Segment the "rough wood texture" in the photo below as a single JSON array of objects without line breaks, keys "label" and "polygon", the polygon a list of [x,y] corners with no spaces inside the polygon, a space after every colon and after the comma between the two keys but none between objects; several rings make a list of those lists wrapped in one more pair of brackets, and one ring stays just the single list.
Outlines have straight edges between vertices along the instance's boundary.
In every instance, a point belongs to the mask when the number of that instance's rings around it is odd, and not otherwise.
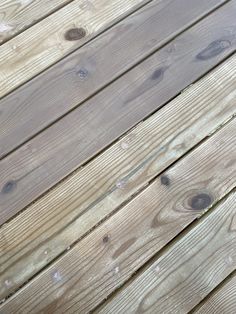
[{"label": "rough wood texture", "polygon": [[[0,102],[0,158],[23,143],[93,94],[133,66],[148,55],[157,49],[197,20],[221,3],[222,0],[200,1],[190,0],[160,1],[155,0],[119,23],[96,39],[75,52],[71,55],[4,98]],[[111,63],[110,55],[115,56]],[[173,18],[173,15],[178,15],[178,19]]]},{"label": "rough wood texture", "polygon": [[[16,308],[22,313],[34,312],[55,313],[87,313],[91,310],[134,273],[141,266],[191,222],[219,200],[235,186],[236,172],[236,154],[235,150],[236,140],[235,134],[236,128],[236,118],[225,127],[159,178],[129,203],[103,224],[91,233],[66,254],[3,304],[0,311],[9,313]],[[210,275],[215,268],[215,282],[235,266],[235,262],[230,264],[224,271],[216,264],[230,255],[236,259],[236,245],[235,221],[236,207],[224,206],[206,222],[202,224],[182,242],[178,243],[169,255],[171,257],[168,266],[165,258],[159,269],[166,275],[173,270],[171,264],[178,265],[177,258],[184,260],[184,270],[186,267],[186,281],[191,280],[188,276],[189,272],[199,265],[202,257],[207,258],[209,264],[204,265]],[[127,305],[132,305],[149,287],[149,270],[143,277],[148,277],[141,288],[135,283],[134,298],[130,297],[129,291],[122,293],[123,299],[128,309],[125,313],[130,313]],[[193,236],[200,242],[198,246],[190,240]],[[115,299],[112,313],[117,313],[120,307],[115,307]],[[198,263],[194,264],[194,256],[199,252]],[[158,280],[156,276],[150,283],[158,285]],[[190,288],[184,296],[188,295],[193,296]],[[199,278],[211,278],[205,274]],[[191,248],[188,252],[186,248],[191,244]],[[175,251],[184,253],[178,256]],[[235,200],[229,203],[235,206]],[[183,268],[178,268],[177,272],[181,272]],[[208,243],[210,249],[204,248]],[[191,260],[188,265],[186,257]],[[183,278],[176,276],[176,280]],[[172,285],[177,283],[172,280]]]},{"label": "rough wood texture", "polygon": [[0,44],[18,34],[19,32],[24,30],[37,22],[42,19],[46,16],[59,9],[63,6],[72,1],[70,0],[1,0],[0,5]]},{"label": "rough wood texture", "polygon": [[[144,187],[147,182],[180,157],[220,125],[229,119],[235,112],[236,56],[234,56],[184,92],[154,115],[138,126],[101,155],[81,169],[10,222],[0,228],[0,297],[1,299],[21,285],[75,241],[82,236],[107,215],[129,198],[136,191]],[[5,282],[7,282],[11,278],[11,285],[6,287]]]},{"label": "rough wood texture", "polygon": [[187,234],[147,267],[137,278],[123,289],[102,309],[97,313],[187,313],[203,299],[223,280],[236,268],[236,193],[234,192],[228,199],[217,207],[214,211]]},{"label": "rough wood texture", "polygon": [[[99,94],[82,105],[55,124],[4,159],[0,161],[0,223],[2,224],[39,196],[81,165],[86,161],[158,108],[192,82],[235,50],[236,42],[236,21],[235,17],[236,1],[232,1],[221,9],[190,29],[154,55],[115,82]],[[132,83],[127,85],[127,81]]]},{"label": "rough wood texture", "polygon": [[151,0],[92,0],[88,1],[80,0],[75,0],[66,6],[12,39],[12,40],[2,45],[0,51],[0,97],[1,97],[41,72],[49,66],[80,46],[99,33],[142,5]]},{"label": "rough wood texture", "polygon": [[[208,299],[200,305],[200,306],[197,310],[192,312],[192,314],[226,314],[235,314],[236,304],[236,276],[235,274],[227,280],[222,286],[210,295]],[[228,262],[231,262],[231,260],[228,256]]]}]

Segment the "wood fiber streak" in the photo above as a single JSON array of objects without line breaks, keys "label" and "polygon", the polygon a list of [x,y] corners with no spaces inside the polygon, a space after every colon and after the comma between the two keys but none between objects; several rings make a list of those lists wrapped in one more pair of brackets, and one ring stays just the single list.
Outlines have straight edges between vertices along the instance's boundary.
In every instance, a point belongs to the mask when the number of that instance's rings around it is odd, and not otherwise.
[{"label": "wood fiber streak", "polygon": [[[221,313],[229,314],[233,314],[235,313],[236,303],[236,277],[235,275],[231,277],[223,284],[223,285],[209,296],[206,300],[197,310],[192,312],[192,314],[223,314]],[[229,258],[227,262],[231,262],[231,258]]]},{"label": "wood fiber streak", "polygon": [[[7,157],[0,161],[0,224],[2,224],[73,171],[150,114],[159,108],[166,102],[202,75],[235,50],[236,38],[234,33],[236,29],[236,21],[235,17],[236,1],[232,1],[221,9],[199,23],[177,38],[171,43],[109,86],[105,90],[82,105]],[[221,50],[217,48],[218,55],[212,47],[212,43],[222,40],[230,40],[231,46]],[[206,53],[209,48],[208,55],[213,54],[206,60],[199,60],[198,55],[202,52]],[[157,69],[161,70],[162,80],[156,78]]]},{"label": "wood fiber streak", "polygon": [[187,313],[197,305],[201,301],[235,269],[236,265],[236,193],[234,192],[207,217],[201,221],[189,232],[185,236],[178,240],[161,255],[140,273],[134,280],[119,291],[112,299],[107,301],[103,308],[95,313]]},{"label": "wood fiber streak", "polygon": [[[227,193],[235,187],[236,171],[235,133],[236,129],[236,118],[164,174],[170,178],[170,184],[167,188],[158,178],[146,189],[125,206],[76,245],[67,253],[4,303],[0,309],[4,313],[9,313],[17,307],[19,313],[39,313],[88,313],[122,284],[156,253],[190,223],[205,212],[208,208],[216,203]],[[120,312],[125,313],[154,309],[158,306],[162,309],[171,309],[166,313],[171,313],[176,303],[181,309],[189,309],[196,304],[196,300],[200,301],[216,284],[231,272],[236,265],[236,219],[235,194],[229,200],[183,239],[176,244],[166,255],[156,262],[138,279],[122,292],[105,308],[104,312],[116,313]],[[197,198],[200,205],[197,209],[192,206],[192,200]],[[205,269],[204,275],[198,271],[198,267]],[[226,263],[229,257],[233,259],[233,263]],[[211,202],[205,202],[206,195],[210,198]],[[170,301],[165,300],[167,293]]]},{"label": "wood fiber streak", "polygon": [[[56,62],[84,44],[89,40],[132,12],[142,5],[149,2],[150,0],[83,0],[74,0],[66,6],[31,27],[11,40],[2,45],[0,51],[0,98],[38,74]],[[74,38],[74,40],[69,40],[65,35],[68,31],[75,28],[83,28],[85,35],[81,38]]]},{"label": "wood fiber streak", "polygon": [[[235,112],[236,56],[233,56],[213,71],[184,92],[155,114],[139,125],[98,157],[76,172],[10,222],[0,227],[0,299],[15,290],[79,238],[87,232],[115,209],[130,198],[136,191],[141,189],[154,177],[175,161],[210,133],[228,120]],[[172,184],[170,176],[162,175],[160,181],[163,187],[169,188]],[[10,183],[4,187],[5,192],[14,189],[14,183]],[[11,278],[12,284],[6,287],[5,282]],[[102,240],[108,243],[109,235]],[[195,199],[194,205],[198,204]]]},{"label": "wood fiber streak", "polygon": [[0,44],[15,36],[20,32],[24,30],[37,22],[42,19],[46,16],[59,9],[63,6],[69,3],[72,0],[1,0],[0,5]]},{"label": "wood fiber streak", "polygon": [[[0,102],[0,158],[29,139],[63,115],[113,80],[189,26],[222,2],[218,0],[207,1],[203,0],[174,0],[163,1],[155,0],[107,31],[91,42],[75,52],[26,84],[4,98]],[[76,28],[67,32],[65,36],[72,38],[76,37]],[[157,75],[161,79],[160,70],[156,70],[152,77],[157,84]],[[177,13],[179,19],[173,18]],[[112,54],[112,63],[110,58]]]}]

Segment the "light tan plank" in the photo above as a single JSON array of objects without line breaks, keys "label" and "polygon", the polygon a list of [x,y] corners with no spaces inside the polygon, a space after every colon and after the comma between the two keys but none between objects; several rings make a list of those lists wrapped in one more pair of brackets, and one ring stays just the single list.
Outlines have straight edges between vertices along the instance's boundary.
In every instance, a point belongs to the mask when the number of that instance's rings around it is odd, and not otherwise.
[{"label": "light tan plank", "polygon": [[194,82],[236,50],[236,0],[232,0],[226,5],[192,27],[172,41],[167,45],[111,84],[99,93],[85,102],[60,120],[26,143],[18,149],[0,161],[0,226],[17,214],[51,188],[100,152],[141,121],[164,105],[190,84]]},{"label": "light tan plank", "polygon": [[151,0],[92,0],[88,1],[80,0],[76,0],[66,6],[30,28],[16,37],[1,46],[0,53],[0,97],[1,97],[39,73],[72,51],[79,47],[97,34],[116,22],[143,4],[147,3]]},{"label": "light tan plank", "polygon": [[[9,313],[17,308],[21,313],[35,312],[54,313],[87,313],[91,310],[127,279],[159,250],[173,238],[192,221],[220,199],[235,186],[236,174],[236,139],[235,135],[236,127],[236,118],[181,161],[169,170],[118,212],[80,242],[69,252],[19,291],[1,307],[0,311]],[[206,244],[212,235],[216,235],[216,244],[225,246],[225,251],[217,254],[224,258],[234,249],[232,257],[236,257],[236,232],[232,232],[236,226],[232,216],[236,214],[235,210],[228,210],[228,206],[223,211],[225,219],[219,219],[221,214],[212,214],[217,223],[205,223],[203,228],[198,228],[196,237],[200,246],[193,253],[200,252],[200,247]],[[176,250],[185,253],[190,258],[185,249],[192,235],[185,240],[184,245],[178,244]],[[148,289],[148,281],[145,281],[144,287],[137,287],[137,295]],[[160,264],[160,268],[164,271],[171,270],[171,262],[176,263],[175,259],[171,259],[169,267]],[[128,305],[133,303],[126,293],[127,309],[124,313],[129,313]],[[224,274],[231,270],[236,264],[230,266],[225,270]],[[110,312],[117,313],[119,306],[114,308]],[[222,226],[223,232],[217,233],[218,228]],[[207,231],[213,229],[212,233],[204,232],[207,224]],[[210,245],[213,251],[215,241]],[[228,233],[224,242],[224,232]],[[192,270],[196,264],[192,262]],[[192,243],[194,249],[197,243]],[[134,291],[134,301],[137,299]],[[227,224],[223,223],[227,217]],[[158,281],[155,276],[154,283]],[[231,228],[229,233],[229,224]]]},{"label": "light tan plank", "polygon": [[[235,269],[236,265],[236,194],[234,191],[230,197],[216,208],[213,212],[182,238],[180,239],[163,254],[154,261],[134,280],[118,292],[98,313],[171,313],[187,313],[203,299]],[[214,177],[214,170],[211,175]]]},{"label": "light tan plank", "polygon": [[[129,133],[101,155],[74,174],[10,222],[2,226],[0,230],[0,294],[2,298],[16,288],[38,271],[110,213],[133,195],[138,190],[142,188],[156,175],[185,153],[220,125],[226,121],[235,113],[236,54],[198,82]],[[4,285],[9,280],[11,281],[11,285]]]},{"label": "light tan plank", "polygon": [[[236,308],[236,276],[235,274],[227,280],[222,286],[210,295],[208,299],[203,303],[201,305],[197,310],[192,312],[192,314],[226,314],[235,314]],[[228,263],[232,260],[228,258]]]},{"label": "light tan plank", "polygon": [[[164,1],[154,0],[128,17],[124,19],[89,43],[65,58],[7,96],[0,100],[0,159],[21,145],[61,117],[107,85],[156,50],[161,47],[211,11],[223,1],[213,0],[208,1],[202,0],[170,0]],[[174,12],[179,18],[173,18]],[[220,21],[220,25],[225,24],[224,21]],[[174,41],[171,49],[176,46]],[[115,56],[111,62],[110,56]]]},{"label": "light tan plank", "polygon": [[0,43],[2,43],[16,35],[20,32],[24,30],[37,22],[41,19],[59,9],[64,5],[66,5],[73,0],[0,0]]}]

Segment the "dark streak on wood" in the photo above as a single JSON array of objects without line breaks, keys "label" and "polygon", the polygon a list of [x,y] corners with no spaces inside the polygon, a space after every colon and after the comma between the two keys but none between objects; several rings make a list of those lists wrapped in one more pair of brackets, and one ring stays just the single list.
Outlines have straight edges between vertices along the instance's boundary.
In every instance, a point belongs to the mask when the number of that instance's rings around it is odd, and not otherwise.
[{"label": "dark streak on wood", "polygon": [[192,197],[189,201],[189,206],[194,210],[202,210],[207,208],[212,204],[213,200],[212,198],[209,194],[205,193],[200,193]]},{"label": "dark streak on wood", "polygon": [[163,175],[160,177],[161,183],[161,184],[166,186],[170,186],[170,180],[168,176],[167,175]]},{"label": "dark streak on wood", "polygon": [[199,53],[197,54],[196,59],[202,61],[204,61],[215,57],[222,53],[227,49],[231,47],[231,40],[221,39],[219,40],[213,41],[213,42],[209,44],[207,48],[206,48]]},{"label": "dark streak on wood", "polygon": [[69,41],[73,41],[81,39],[86,36],[86,32],[84,28],[75,28],[68,30],[65,34],[65,39]]},{"label": "dark streak on wood", "polygon": [[3,187],[1,192],[4,194],[8,194],[12,192],[16,189],[17,185],[18,184],[14,181],[8,181]]}]

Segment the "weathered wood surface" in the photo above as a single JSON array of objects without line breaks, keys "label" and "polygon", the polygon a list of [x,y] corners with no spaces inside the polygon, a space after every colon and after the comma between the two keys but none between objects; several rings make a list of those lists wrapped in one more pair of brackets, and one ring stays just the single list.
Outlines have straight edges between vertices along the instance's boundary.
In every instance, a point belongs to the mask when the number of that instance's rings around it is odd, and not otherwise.
[{"label": "weathered wood surface", "polygon": [[127,15],[140,6],[151,0],[94,0],[87,1],[81,0],[74,0],[74,1],[12,39],[1,46],[0,53],[0,97],[1,97],[41,72],[51,65],[82,45],[99,33]]},{"label": "weathered wood surface", "polygon": [[[0,232],[0,298],[4,297],[21,285],[74,242],[82,236],[106,216],[132,196],[136,191],[141,189],[153,178],[227,120],[235,113],[236,56],[233,56],[224,63],[184,92],[170,103],[126,135],[110,148],[47,194],[10,222],[1,227]],[[4,285],[10,277],[12,282],[9,286]]]},{"label": "weathered wood surface", "polygon": [[[97,313],[187,313],[202,300],[236,268],[236,193],[234,192],[229,198],[214,209],[212,213],[197,225],[186,235],[180,239],[163,254],[150,264],[135,280],[119,291],[117,295],[102,309],[97,311]],[[229,313],[221,311],[221,313]]]},{"label": "weathered wood surface", "polygon": [[[198,216],[202,214],[235,187],[236,171],[235,133],[236,129],[236,119],[234,119],[190,154],[161,176],[129,203],[75,246],[66,254],[4,303],[0,310],[4,313],[9,313],[16,308],[22,313],[36,312],[53,313],[87,313],[91,310],[123,283],[159,250],[165,245]],[[169,301],[172,297],[171,290],[176,289],[177,298],[176,303],[185,308],[195,305],[196,300],[200,300],[208,292],[236,266],[236,228],[235,221],[236,209],[235,195],[229,200],[181,241],[177,243],[171,251],[149,268],[144,274],[121,293],[107,308],[112,313],[122,312],[124,306],[124,313],[130,313],[138,309],[147,309],[148,304],[154,308],[156,294],[150,292],[150,286],[161,293],[168,292]],[[233,262],[223,269],[222,264],[228,256],[232,257]],[[164,308],[176,304],[173,299],[172,302],[157,303]],[[176,271],[171,280],[166,279],[161,286],[160,282]],[[205,273],[199,272],[198,267],[202,267]],[[154,267],[158,275],[153,277]],[[191,287],[199,292],[193,294]],[[210,277],[214,275],[214,281],[210,282]],[[139,304],[140,297],[144,301]],[[149,292],[151,300],[147,298]],[[181,283],[175,288],[178,281]],[[197,272],[191,277],[193,271]]]},{"label": "weathered wood surface", "polygon": [[[203,302],[197,310],[192,312],[192,314],[226,314],[235,314],[236,304],[236,274],[235,274],[227,280],[221,287],[211,294],[207,300]],[[226,262],[231,262],[231,258],[230,257],[226,257]]]},{"label": "weathered wood surface", "polygon": [[0,161],[0,223],[2,224],[58,182],[135,125],[178,93],[235,50],[236,41],[235,30],[236,21],[235,16],[236,1],[232,1],[221,9],[187,31],[150,58],[116,81],[99,94],[80,106],[57,123],[52,126],[4,159]]},{"label": "weathered wood surface", "polygon": [[[4,98],[0,102],[0,158],[16,148],[93,94],[143,59],[168,41],[211,10],[222,1],[218,0],[209,1],[201,0],[187,0],[163,1],[155,0],[119,23],[96,39],[75,52],[71,55]],[[172,17],[177,14],[178,20]],[[111,63],[110,55],[114,56]]]},{"label": "weathered wood surface", "polygon": [[72,1],[73,0],[1,0],[0,5],[0,44],[16,35],[20,32],[24,30],[58,9]]}]

